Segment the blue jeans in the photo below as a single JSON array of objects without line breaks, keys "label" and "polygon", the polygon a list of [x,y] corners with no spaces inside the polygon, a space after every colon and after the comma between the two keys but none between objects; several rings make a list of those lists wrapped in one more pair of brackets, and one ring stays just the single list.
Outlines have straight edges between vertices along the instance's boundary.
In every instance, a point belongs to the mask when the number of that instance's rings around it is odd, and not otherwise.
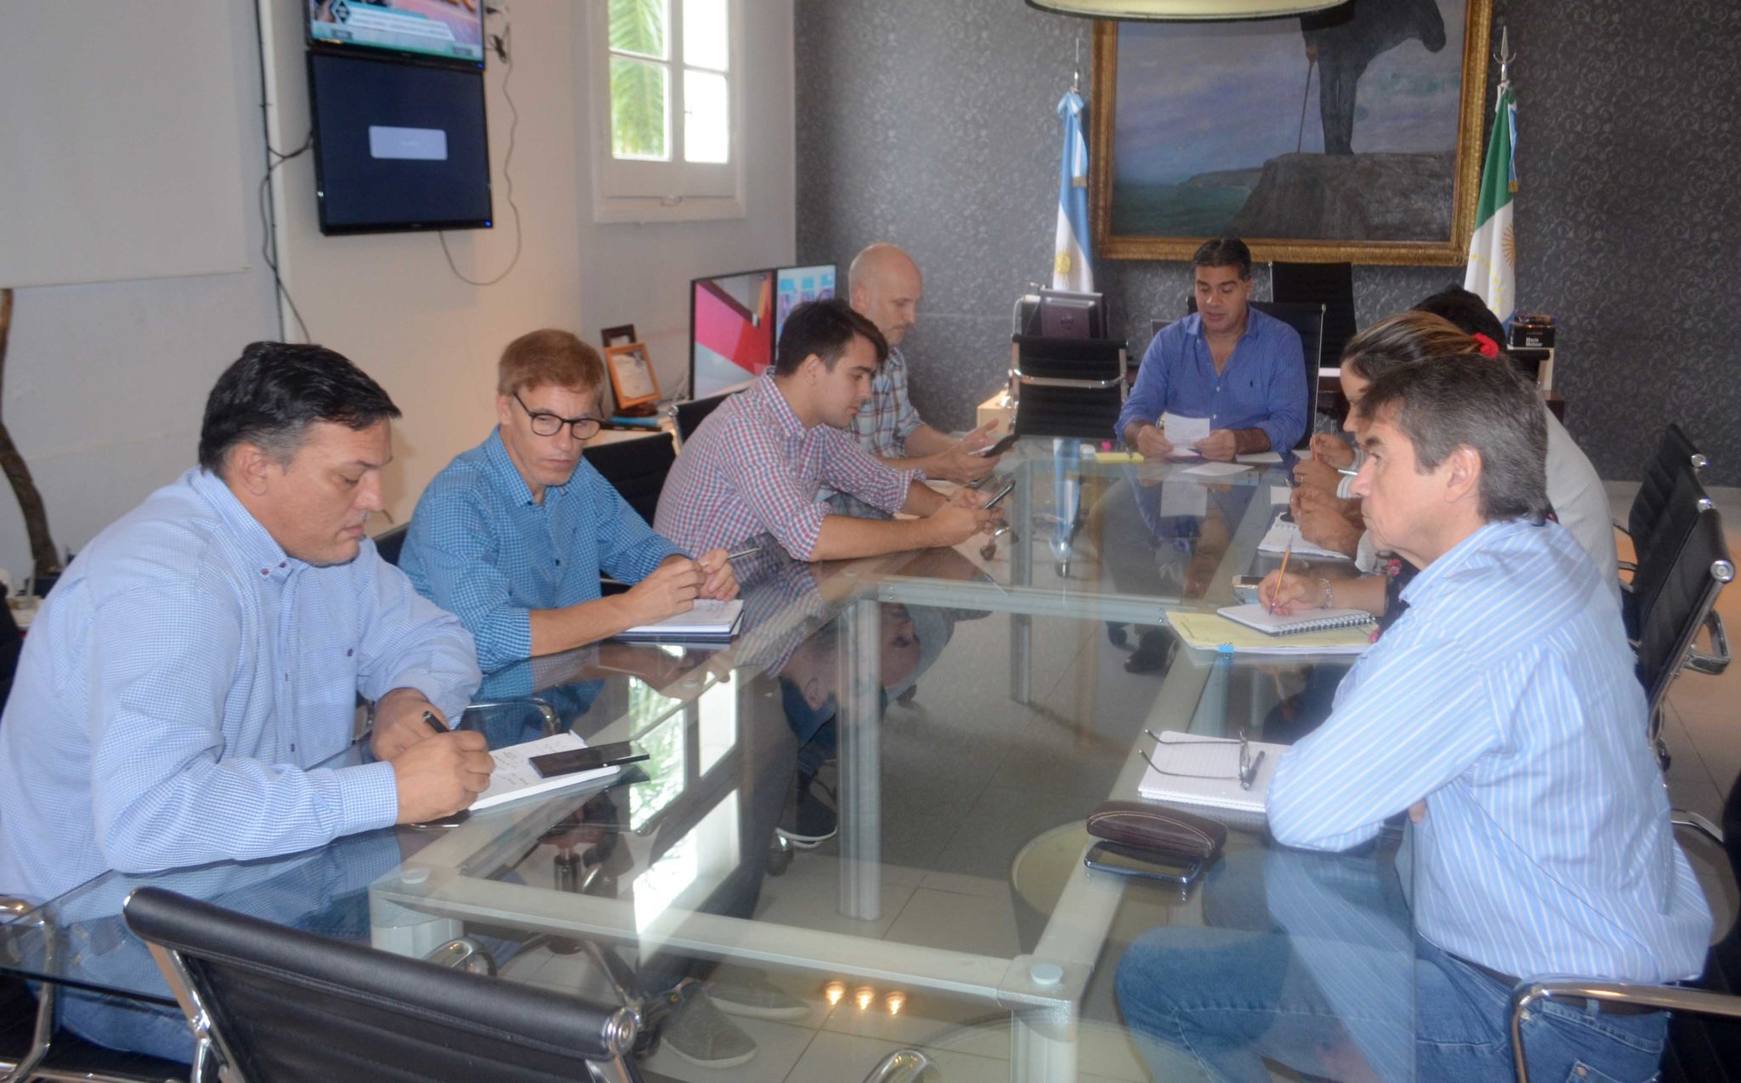
[{"label": "blue jeans", "polygon": [[[1364,1078],[1475,1081],[1515,1079],[1508,1025],[1511,988],[1415,936],[1412,999],[1381,988],[1365,998],[1330,994],[1299,957],[1293,938],[1284,933],[1170,926],[1152,931],[1134,943],[1119,965],[1116,984],[1121,1010],[1142,1047],[1158,1041],[1190,1056],[1213,1079],[1269,1081],[1266,1058],[1307,1074],[1336,1079]],[[1533,1008],[1522,1029],[1532,1081],[1643,1081],[1655,1078],[1666,1032],[1667,1014],[1613,1015],[1595,1009],[1548,1002]],[[1163,1063],[1158,1050],[1148,1046],[1150,1063]]]}]

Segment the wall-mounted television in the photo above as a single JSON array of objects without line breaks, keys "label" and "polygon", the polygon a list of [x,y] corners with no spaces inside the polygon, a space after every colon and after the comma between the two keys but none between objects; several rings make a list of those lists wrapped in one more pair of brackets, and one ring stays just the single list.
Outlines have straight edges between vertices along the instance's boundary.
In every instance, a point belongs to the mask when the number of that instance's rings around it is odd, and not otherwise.
[{"label": "wall-mounted television", "polygon": [[326,234],[435,229],[488,228],[492,225],[491,181],[482,70],[308,50],[308,65],[320,228]]},{"label": "wall-mounted television", "polygon": [[775,341],[775,270],[764,269],[693,279],[691,286],[691,351],[689,393],[692,398],[703,398],[733,388],[760,374],[773,362]]},{"label": "wall-mounted television", "polygon": [[305,0],[307,38],[310,45],[428,57],[480,67],[484,66],[484,0]]},{"label": "wall-mounted television", "polygon": [[792,308],[802,303],[835,297],[836,291],[836,267],[832,264],[794,267],[784,267],[776,269],[776,309],[775,340],[777,348],[778,337]]}]

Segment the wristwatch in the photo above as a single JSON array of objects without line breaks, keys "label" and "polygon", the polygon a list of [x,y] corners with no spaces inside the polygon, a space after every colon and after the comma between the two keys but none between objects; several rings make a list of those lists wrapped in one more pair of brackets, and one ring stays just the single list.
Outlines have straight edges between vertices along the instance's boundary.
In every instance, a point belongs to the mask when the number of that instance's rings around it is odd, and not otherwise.
[{"label": "wristwatch", "polygon": [[1317,582],[1321,591],[1319,607],[1323,609],[1335,609],[1335,600],[1334,591],[1330,580],[1325,577],[1318,577]]}]

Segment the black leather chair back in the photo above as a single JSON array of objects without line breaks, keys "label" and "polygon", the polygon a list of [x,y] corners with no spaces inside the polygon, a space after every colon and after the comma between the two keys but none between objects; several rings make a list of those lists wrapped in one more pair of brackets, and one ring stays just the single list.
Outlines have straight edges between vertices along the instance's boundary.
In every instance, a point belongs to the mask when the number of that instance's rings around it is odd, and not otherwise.
[{"label": "black leather chair back", "polygon": [[402,524],[380,534],[373,539],[379,554],[383,560],[398,567],[409,524]]},{"label": "black leather chair back", "polygon": [[1322,363],[1324,331],[1327,309],[1323,303],[1287,302],[1253,302],[1249,306],[1286,323],[1298,333],[1302,341],[1307,391],[1305,421],[1305,428],[1296,447],[1302,449],[1308,446],[1314,430],[1319,388],[1319,370]]},{"label": "black leather chair back", "polygon": [[1629,638],[1637,641],[1663,584],[1670,578],[1701,515],[1715,516],[1714,506],[1691,471],[1685,469],[1673,481],[1670,494],[1648,532],[1646,539],[1637,544],[1640,554],[1631,582],[1623,592],[1623,613]]},{"label": "black leather chair back", "polygon": [[[1641,612],[1637,653],[1637,675],[1645,690],[1654,716],[1724,585],[1734,577],[1734,568],[1724,539],[1720,517],[1713,508],[1694,513],[1687,536],[1680,544],[1677,557],[1658,580],[1649,606]],[[1677,500],[1682,499],[1681,487],[1677,487]]]},{"label": "black leather chair back", "polygon": [[727,399],[736,392],[677,403],[674,409],[679,442],[687,441],[705,419]]},{"label": "black leather chair back", "polygon": [[1680,475],[1690,473],[1696,476],[1707,462],[1677,423],[1671,423],[1665,430],[1654,455],[1645,465],[1639,489],[1629,509],[1626,528],[1635,546],[1635,562],[1642,564],[1653,526],[1661,515]]},{"label": "black leather chair back", "polygon": [[666,477],[677,456],[670,433],[660,431],[644,437],[588,446],[584,453],[585,459],[613,485],[631,507],[648,523],[652,522]]},{"label": "black leather chair back", "polygon": [[[591,1078],[586,1061],[611,1062],[634,1041],[632,1015],[625,1009],[603,1010],[563,994],[446,968],[281,926],[148,886],[135,891],[123,909],[126,925],[154,948],[173,988],[185,981],[210,1015],[220,1055],[250,1083],[326,1080],[368,1080],[380,1083],[551,1083]],[[639,1079],[633,1065],[624,1061],[613,1078]]]},{"label": "black leather chair back", "polygon": [[1020,435],[1072,436],[1099,440],[1110,439],[1124,399],[1124,360],[1123,341],[1017,335],[1018,398],[1013,430]]}]

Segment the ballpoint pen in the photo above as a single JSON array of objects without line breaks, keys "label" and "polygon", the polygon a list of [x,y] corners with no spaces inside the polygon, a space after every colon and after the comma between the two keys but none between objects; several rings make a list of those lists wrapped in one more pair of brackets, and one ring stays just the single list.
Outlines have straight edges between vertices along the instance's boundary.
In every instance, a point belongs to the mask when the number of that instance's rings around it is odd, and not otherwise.
[{"label": "ballpoint pen", "polygon": [[1260,750],[1250,763],[1246,770],[1241,773],[1240,782],[1242,790],[1249,790],[1258,775],[1262,763],[1266,754],[1266,750]]},{"label": "ballpoint pen", "polygon": [[439,735],[448,733],[449,731],[437,718],[431,711],[426,709],[422,713],[422,719],[432,730],[435,734]]},{"label": "ballpoint pen", "polygon": [[758,544],[733,552],[728,553],[726,559],[729,561],[749,556],[761,551],[762,546]]},{"label": "ballpoint pen", "polygon": [[1338,474],[1345,476],[1352,477],[1357,476],[1359,471],[1353,468],[1336,468]]}]

